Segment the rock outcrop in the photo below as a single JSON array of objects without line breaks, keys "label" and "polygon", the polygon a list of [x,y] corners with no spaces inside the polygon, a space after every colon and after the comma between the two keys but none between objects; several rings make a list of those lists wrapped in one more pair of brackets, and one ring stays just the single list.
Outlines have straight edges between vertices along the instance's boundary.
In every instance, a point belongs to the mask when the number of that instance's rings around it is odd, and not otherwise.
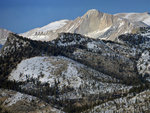
[{"label": "rock outcrop", "polygon": [[3,45],[4,45],[5,41],[6,41],[9,34],[10,32],[11,34],[11,32],[5,29],[0,28],[0,44]]}]

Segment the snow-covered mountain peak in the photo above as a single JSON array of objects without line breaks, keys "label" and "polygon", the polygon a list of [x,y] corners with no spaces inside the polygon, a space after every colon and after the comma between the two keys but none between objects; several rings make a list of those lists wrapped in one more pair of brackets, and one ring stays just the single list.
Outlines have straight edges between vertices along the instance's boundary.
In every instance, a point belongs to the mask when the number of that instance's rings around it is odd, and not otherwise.
[{"label": "snow-covered mountain peak", "polygon": [[34,29],[25,33],[19,35],[26,37],[27,37],[33,40],[50,41],[57,38],[59,33],[65,32],[70,33],[75,33],[79,34],[93,38],[99,38],[107,40],[115,40],[119,35],[127,33],[136,33],[138,28],[143,27],[148,27],[149,24],[150,26],[150,15],[147,13],[122,13],[113,15],[101,12],[95,9],[92,9],[88,11],[81,17],[79,17],[74,20],[62,20],[54,22],[40,28]]},{"label": "snow-covered mountain peak", "polygon": [[49,24],[45,26],[38,29],[38,31],[45,32],[49,31],[53,31],[59,29],[65,25],[66,25],[69,20],[65,19],[65,20],[56,21]]},{"label": "snow-covered mountain peak", "polygon": [[63,27],[68,23],[71,22],[69,20],[65,19],[63,20],[61,20],[50,23],[47,25],[40,28],[36,28],[24,33],[20,34],[20,36],[23,36],[29,38],[33,40],[40,40],[45,41],[50,40],[48,35],[50,35],[52,33],[58,32],[56,31],[59,30]]},{"label": "snow-covered mountain peak", "polygon": [[92,10],[88,10],[82,17],[82,18],[86,18],[84,19],[91,17],[99,18],[104,16],[105,15],[111,16],[111,14],[104,13],[100,11],[95,9],[90,9]]},{"label": "snow-covered mountain peak", "polygon": [[86,12],[99,12],[99,10],[95,9],[91,9]]},{"label": "snow-covered mountain peak", "polygon": [[147,12],[143,12],[145,13],[119,13],[114,15],[121,17],[122,18],[123,18],[127,19],[133,22],[142,22],[150,26],[150,14]]},{"label": "snow-covered mountain peak", "polygon": [[85,14],[85,15],[89,15],[97,13],[99,13],[101,12],[95,9],[90,9],[92,10],[88,10]]}]

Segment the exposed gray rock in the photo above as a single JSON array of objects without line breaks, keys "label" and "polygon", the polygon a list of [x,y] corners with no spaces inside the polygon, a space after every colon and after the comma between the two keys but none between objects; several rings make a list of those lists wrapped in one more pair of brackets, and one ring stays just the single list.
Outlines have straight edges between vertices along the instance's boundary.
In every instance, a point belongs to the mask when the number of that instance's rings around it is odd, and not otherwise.
[{"label": "exposed gray rock", "polygon": [[11,34],[11,32],[5,29],[0,28],[0,44],[3,45],[4,45],[5,41],[6,41],[9,34],[10,32]]}]

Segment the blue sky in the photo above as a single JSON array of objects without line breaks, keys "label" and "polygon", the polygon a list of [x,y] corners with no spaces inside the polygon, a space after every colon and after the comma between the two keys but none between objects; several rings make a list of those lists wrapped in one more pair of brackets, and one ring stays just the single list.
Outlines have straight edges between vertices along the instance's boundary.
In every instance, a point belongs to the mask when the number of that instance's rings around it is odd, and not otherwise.
[{"label": "blue sky", "polygon": [[18,33],[26,32],[27,31],[34,28],[43,26],[51,22],[63,19],[74,19],[79,16],[82,16],[87,10],[92,9],[98,9],[99,11],[112,14],[122,12],[150,12],[150,0],[0,0],[0,28],[4,28],[12,31]]}]

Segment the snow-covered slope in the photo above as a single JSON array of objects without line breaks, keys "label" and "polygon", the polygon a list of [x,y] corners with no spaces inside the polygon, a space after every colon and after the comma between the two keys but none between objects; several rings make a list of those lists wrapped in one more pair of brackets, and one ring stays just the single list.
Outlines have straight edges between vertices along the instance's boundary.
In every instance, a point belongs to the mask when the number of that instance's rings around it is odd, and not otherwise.
[{"label": "snow-covered slope", "polygon": [[48,35],[50,35],[55,34],[55,32],[64,26],[70,21],[68,20],[59,20],[61,21],[56,21],[49,24],[40,28],[36,28],[32,30],[25,33],[19,34],[22,36],[27,37],[34,40],[41,40],[45,41],[46,39],[46,41],[54,39]]},{"label": "snow-covered slope", "polygon": [[[95,99],[90,97],[92,94],[92,97],[98,98],[98,95],[111,95],[116,92],[118,92],[127,93],[132,87],[133,86],[128,86],[124,84],[119,83],[119,80],[102,73],[99,72],[84,65],[74,61],[68,58],[60,56],[52,56],[50,57],[35,57],[24,60],[18,64],[16,69],[13,70],[8,79],[13,82],[13,81],[17,82],[21,82],[23,83],[19,86],[21,90],[25,91],[26,92],[36,92],[36,94],[43,94],[44,98],[50,103],[52,99],[59,101],[58,102],[54,104],[58,105],[63,102],[64,102],[63,106],[67,107],[71,104],[73,105],[74,102],[78,102],[79,99],[81,103],[85,100],[89,103],[93,100],[95,103]],[[73,103],[66,103],[67,100],[73,100]],[[47,90],[47,92],[44,91]],[[68,108],[71,109],[73,108]]]},{"label": "snow-covered slope", "polygon": [[[39,81],[43,84],[45,83],[49,83],[50,85],[50,87],[54,87],[56,85],[55,82],[56,80],[59,81],[59,87],[61,90],[66,86],[77,90],[80,88],[78,87],[83,87],[84,91],[82,93],[86,91],[87,92],[88,90],[89,94],[91,93],[100,93],[112,92],[117,90],[121,90],[123,88],[127,88],[123,85],[119,84],[115,84],[109,83],[111,84],[104,83],[102,82],[107,82],[114,81],[116,80],[111,78],[111,77],[94,70],[83,65],[67,58],[59,56],[60,57],[35,57],[28,59],[24,60],[19,64],[18,64],[17,68],[13,70],[9,77],[9,80],[20,82],[24,82],[29,81],[32,79],[38,80]],[[94,77],[99,79],[99,82],[96,80],[91,79]],[[97,88],[96,90],[96,86],[99,86],[98,89]],[[95,85],[91,85],[94,83]],[[95,88],[93,91],[94,86]]]},{"label": "snow-covered slope", "polygon": [[[11,60],[14,59],[15,61],[16,57],[20,62],[23,58],[27,58],[35,56],[44,55],[61,55],[66,56],[76,61],[79,61],[86,65],[90,66],[90,67],[99,70],[97,71],[102,71],[106,74],[120,78],[125,78],[123,79],[130,77],[136,77],[138,76],[135,70],[135,66],[133,61],[126,57],[116,53],[106,45],[103,41],[99,40],[92,39],[81,35],[79,34],[65,33],[61,33],[57,39],[52,41],[53,42],[43,42],[30,40],[16,35],[10,35],[7,41],[2,50],[2,57],[7,56],[13,57],[8,61],[7,59],[7,61],[8,65],[3,65],[5,66],[9,66],[11,62],[13,66],[15,64]],[[1,71],[6,69],[3,66],[2,67]],[[121,68],[120,65],[125,65]],[[106,59],[107,56],[107,61]]]},{"label": "snow-covered slope", "polygon": [[59,110],[55,108],[54,108],[50,105],[43,101],[39,99],[34,96],[29,95],[14,91],[10,90],[2,89],[0,89],[0,104],[1,102],[0,107],[1,108],[0,111],[1,113],[5,113],[3,111],[7,111],[6,113],[28,113],[26,112],[31,113],[42,113],[40,112],[47,113],[62,113],[64,112]]},{"label": "snow-covered slope", "polygon": [[150,82],[150,54],[148,50],[145,50],[142,54],[140,58],[137,63],[137,67],[140,74],[144,77]]},{"label": "snow-covered slope", "polygon": [[[98,39],[94,39],[74,33],[60,33],[58,38],[52,41],[48,42],[37,41],[24,38],[15,34],[10,34],[1,52],[0,59],[0,87],[7,88],[15,90],[38,97],[46,102],[47,102],[57,108],[66,112],[78,112],[85,111],[88,109],[94,108],[95,112],[114,110],[115,113],[117,110],[122,111],[121,107],[122,108],[130,108],[130,105],[133,109],[136,104],[133,97],[130,102],[127,102],[128,98],[128,95],[133,95],[140,94],[140,92],[145,91],[150,87],[148,82],[149,78],[149,67],[150,51],[149,53],[150,45],[150,38],[137,34],[128,34],[122,35],[117,38],[116,42],[109,41],[107,40],[103,41]],[[20,93],[16,93],[12,97],[8,98],[4,103],[9,106],[17,105],[21,102],[28,102],[30,96],[25,96]],[[138,106],[143,109],[144,113],[147,109],[147,100],[144,93],[143,97],[140,96],[138,98],[139,101]],[[141,103],[145,107],[141,107]],[[143,102],[143,98],[145,98]]]},{"label": "snow-covered slope", "polygon": [[40,32],[44,32],[51,31],[55,32],[55,30],[59,29],[65,25],[66,25],[69,20],[59,20],[61,21],[57,21],[49,24],[45,26],[40,28],[40,29],[37,30]]},{"label": "snow-covered slope", "polygon": [[145,112],[149,113],[150,111],[149,106],[150,108],[150,90],[145,90],[147,91],[144,91],[134,96],[132,95],[128,95],[127,97],[121,98],[106,102],[100,105],[95,107],[90,111],[87,112],[89,113],[115,113],[113,112],[122,113],[140,113]]},{"label": "snow-covered slope", "polygon": [[134,22],[142,22],[150,26],[150,13],[146,12],[144,13],[123,13],[115,14],[118,16],[122,18],[124,18]]}]

